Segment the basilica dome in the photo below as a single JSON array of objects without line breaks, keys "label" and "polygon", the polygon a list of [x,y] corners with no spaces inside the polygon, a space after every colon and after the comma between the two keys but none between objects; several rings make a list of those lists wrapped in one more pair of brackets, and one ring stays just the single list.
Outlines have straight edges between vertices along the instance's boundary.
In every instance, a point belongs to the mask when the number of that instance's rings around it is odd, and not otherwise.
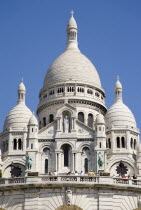
[{"label": "basilica dome", "polygon": [[31,119],[32,113],[29,108],[25,105],[25,96],[26,90],[24,85],[22,81],[18,88],[18,103],[9,113],[6,118],[4,125],[4,131],[6,131],[10,129],[14,129],[18,130],[21,129],[25,129],[25,127],[27,127],[30,117]]},{"label": "basilica dome", "polygon": [[74,48],[75,49],[68,49],[55,60],[50,67],[45,77],[44,83],[44,87],[48,87],[56,84],[70,82],[77,82],[91,85],[96,87],[101,88],[101,84],[99,76],[95,68],[89,59],[80,52]]},{"label": "basilica dome", "polygon": [[136,122],[134,116],[129,108],[123,103],[122,98],[122,86],[119,80],[119,77],[117,77],[117,82],[116,82],[114,90],[115,90],[115,102],[107,112],[105,118],[107,126],[124,126],[132,128],[136,128]]},{"label": "basilica dome", "polygon": [[48,72],[46,74],[44,81],[43,88],[47,88],[56,85],[69,82],[79,83],[89,85],[102,89],[100,79],[98,74],[97,71],[94,66],[88,58],[82,54],[78,48],[77,37],[77,30],[78,30],[76,22],[73,16],[72,16],[69,21],[67,28],[67,36],[68,38],[67,43],[67,47],[66,51],[59,56],[52,64],[49,68]]},{"label": "basilica dome", "polygon": [[109,110],[108,110],[106,115],[105,118],[107,126],[128,126],[134,128],[136,128],[136,122],[134,116],[129,108],[121,101],[117,101],[117,102],[113,104]]},{"label": "basilica dome", "polygon": [[25,104],[20,103],[18,104],[11,110],[6,118],[4,126],[4,131],[8,130],[10,128],[14,129],[14,128],[18,129],[19,128],[23,128],[27,127],[29,120],[32,115],[32,112],[30,110]]}]

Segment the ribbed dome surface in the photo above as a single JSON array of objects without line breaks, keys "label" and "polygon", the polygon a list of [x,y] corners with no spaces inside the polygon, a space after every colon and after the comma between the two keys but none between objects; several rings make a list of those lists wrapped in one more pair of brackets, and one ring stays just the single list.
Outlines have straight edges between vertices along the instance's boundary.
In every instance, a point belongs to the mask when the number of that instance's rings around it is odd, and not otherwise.
[{"label": "ribbed dome surface", "polygon": [[50,67],[45,77],[44,84],[43,88],[44,87],[48,87],[54,85],[58,83],[62,83],[72,81],[78,82],[95,86],[101,88],[101,84],[99,76],[95,68],[89,59],[76,49],[68,49],[55,60]]},{"label": "ribbed dome surface", "polygon": [[114,103],[108,111],[105,117],[107,127],[108,126],[113,126],[111,125],[116,126],[116,125],[119,126],[125,126],[134,127],[135,129],[136,125],[136,122],[134,117],[130,109],[121,101],[116,101],[118,102]]},{"label": "ribbed dome surface", "polygon": [[4,126],[4,132],[7,129],[11,128],[10,127],[14,129],[22,129],[26,127],[27,127],[30,117],[31,119],[32,113],[28,107],[24,104],[22,103],[17,104],[12,110],[11,110],[6,118]]}]

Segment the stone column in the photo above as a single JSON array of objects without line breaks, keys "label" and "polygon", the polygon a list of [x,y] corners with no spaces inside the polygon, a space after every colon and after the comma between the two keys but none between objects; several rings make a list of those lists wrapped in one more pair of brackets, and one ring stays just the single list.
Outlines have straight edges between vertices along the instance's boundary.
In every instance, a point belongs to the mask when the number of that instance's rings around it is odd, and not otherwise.
[{"label": "stone column", "polygon": [[111,131],[111,140],[110,138],[111,142],[111,145],[112,153],[115,149],[115,145],[116,141],[114,131]]},{"label": "stone column", "polygon": [[22,140],[23,144],[22,142],[23,146],[23,151],[26,151],[27,145],[27,133],[25,131],[23,134]]},{"label": "stone column", "polygon": [[77,95],[77,84],[75,84],[74,95]]},{"label": "stone column", "polygon": [[11,151],[13,151],[13,143],[14,137],[12,140],[12,135],[13,134],[9,133],[9,137],[8,148],[8,152],[10,155]]},{"label": "stone column", "polygon": [[75,163],[75,153],[73,151],[73,159],[72,164],[73,162],[73,168],[72,166],[74,172],[76,170]]},{"label": "stone column", "polygon": [[87,94],[87,86],[85,86],[84,89],[84,96],[88,95]]},{"label": "stone column", "polygon": [[128,131],[126,131],[126,140],[125,138],[126,142],[126,146],[128,153],[130,150],[130,139],[131,141],[130,136],[130,132]]},{"label": "stone column", "polygon": [[65,84],[64,86],[64,96],[65,96],[67,92],[67,88]]},{"label": "stone column", "polygon": [[57,117],[57,131],[60,131],[61,129],[61,123],[60,120],[61,122],[61,117]]},{"label": "stone column", "polygon": [[56,171],[58,171],[58,154],[57,152],[55,156],[57,157],[55,157],[56,161]]}]

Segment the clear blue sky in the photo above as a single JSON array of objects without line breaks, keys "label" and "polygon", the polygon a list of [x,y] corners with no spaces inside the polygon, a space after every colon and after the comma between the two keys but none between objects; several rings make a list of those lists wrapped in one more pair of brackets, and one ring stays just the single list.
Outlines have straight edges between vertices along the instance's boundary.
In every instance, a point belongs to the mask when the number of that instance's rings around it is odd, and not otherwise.
[{"label": "clear blue sky", "polygon": [[113,104],[114,100],[114,92],[113,92],[116,76],[119,75],[123,88],[123,95],[124,103],[133,111],[138,126],[141,130],[141,0],[73,0],[69,1],[65,0],[0,0],[0,89],[0,131],[2,129],[5,118],[8,113],[17,103],[17,88],[23,76],[27,91],[26,104],[31,110],[36,112],[36,108],[38,104],[38,95],[43,83],[45,74],[49,66],[57,56],[64,51],[66,43],[66,26],[70,16],[70,10],[74,9],[74,16],[77,22],[79,29],[79,34],[78,38],[80,51],[87,56],[94,64],[100,76],[103,87],[106,93],[106,101],[108,109]]}]

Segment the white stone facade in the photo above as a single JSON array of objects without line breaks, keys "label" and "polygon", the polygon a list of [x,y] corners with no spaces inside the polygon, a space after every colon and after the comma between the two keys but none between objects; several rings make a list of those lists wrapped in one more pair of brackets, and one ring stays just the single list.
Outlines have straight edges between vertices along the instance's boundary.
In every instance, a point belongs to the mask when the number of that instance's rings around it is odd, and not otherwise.
[{"label": "white stone facade", "polygon": [[[58,209],[64,205],[75,205],[85,210],[102,209],[114,210],[123,209],[134,209],[139,207],[141,192],[140,186],[136,189],[135,183],[126,182],[122,183],[109,177],[105,178],[99,177],[89,179],[87,175],[92,169],[95,173],[108,172],[112,176],[116,176],[123,175],[127,176],[135,174],[139,177],[141,176],[141,148],[138,130],[135,119],[131,111],[122,101],[122,86],[118,77],[115,87],[115,103],[108,111],[105,104],[105,93],[102,87],[98,73],[92,63],[82,54],[78,48],[77,37],[77,25],[75,20],[72,15],[67,27],[67,34],[68,38],[66,51],[56,59],[50,67],[46,74],[43,86],[39,94],[39,103],[37,109],[38,122],[34,115],[25,104],[26,89],[22,81],[18,89],[18,104],[11,110],[6,118],[3,131],[0,135],[0,166],[3,178],[0,181],[0,204],[2,208],[9,209]],[[76,173],[76,177],[70,178],[68,183],[66,178],[64,178],[67,172]],[[38,172],[38,177],[32,178],[28,177],[29,172]],[[50,172],[54,172],[58,174],[57,178],[47,178]],[[77,176],[81,171],[84,174],[85,178]],[[12,194],[7,188],[11,186]],[[30,183],[35,184],[35,186],[29,187]],[[127,189],[122,185],[128,184]],[[11,183],[15,183],[12,189]],[[45,180],[40,177],[46,176]],[[45,185],[44,180],[48,183]],[[50,187],[47,185],[51,182]]]}]

